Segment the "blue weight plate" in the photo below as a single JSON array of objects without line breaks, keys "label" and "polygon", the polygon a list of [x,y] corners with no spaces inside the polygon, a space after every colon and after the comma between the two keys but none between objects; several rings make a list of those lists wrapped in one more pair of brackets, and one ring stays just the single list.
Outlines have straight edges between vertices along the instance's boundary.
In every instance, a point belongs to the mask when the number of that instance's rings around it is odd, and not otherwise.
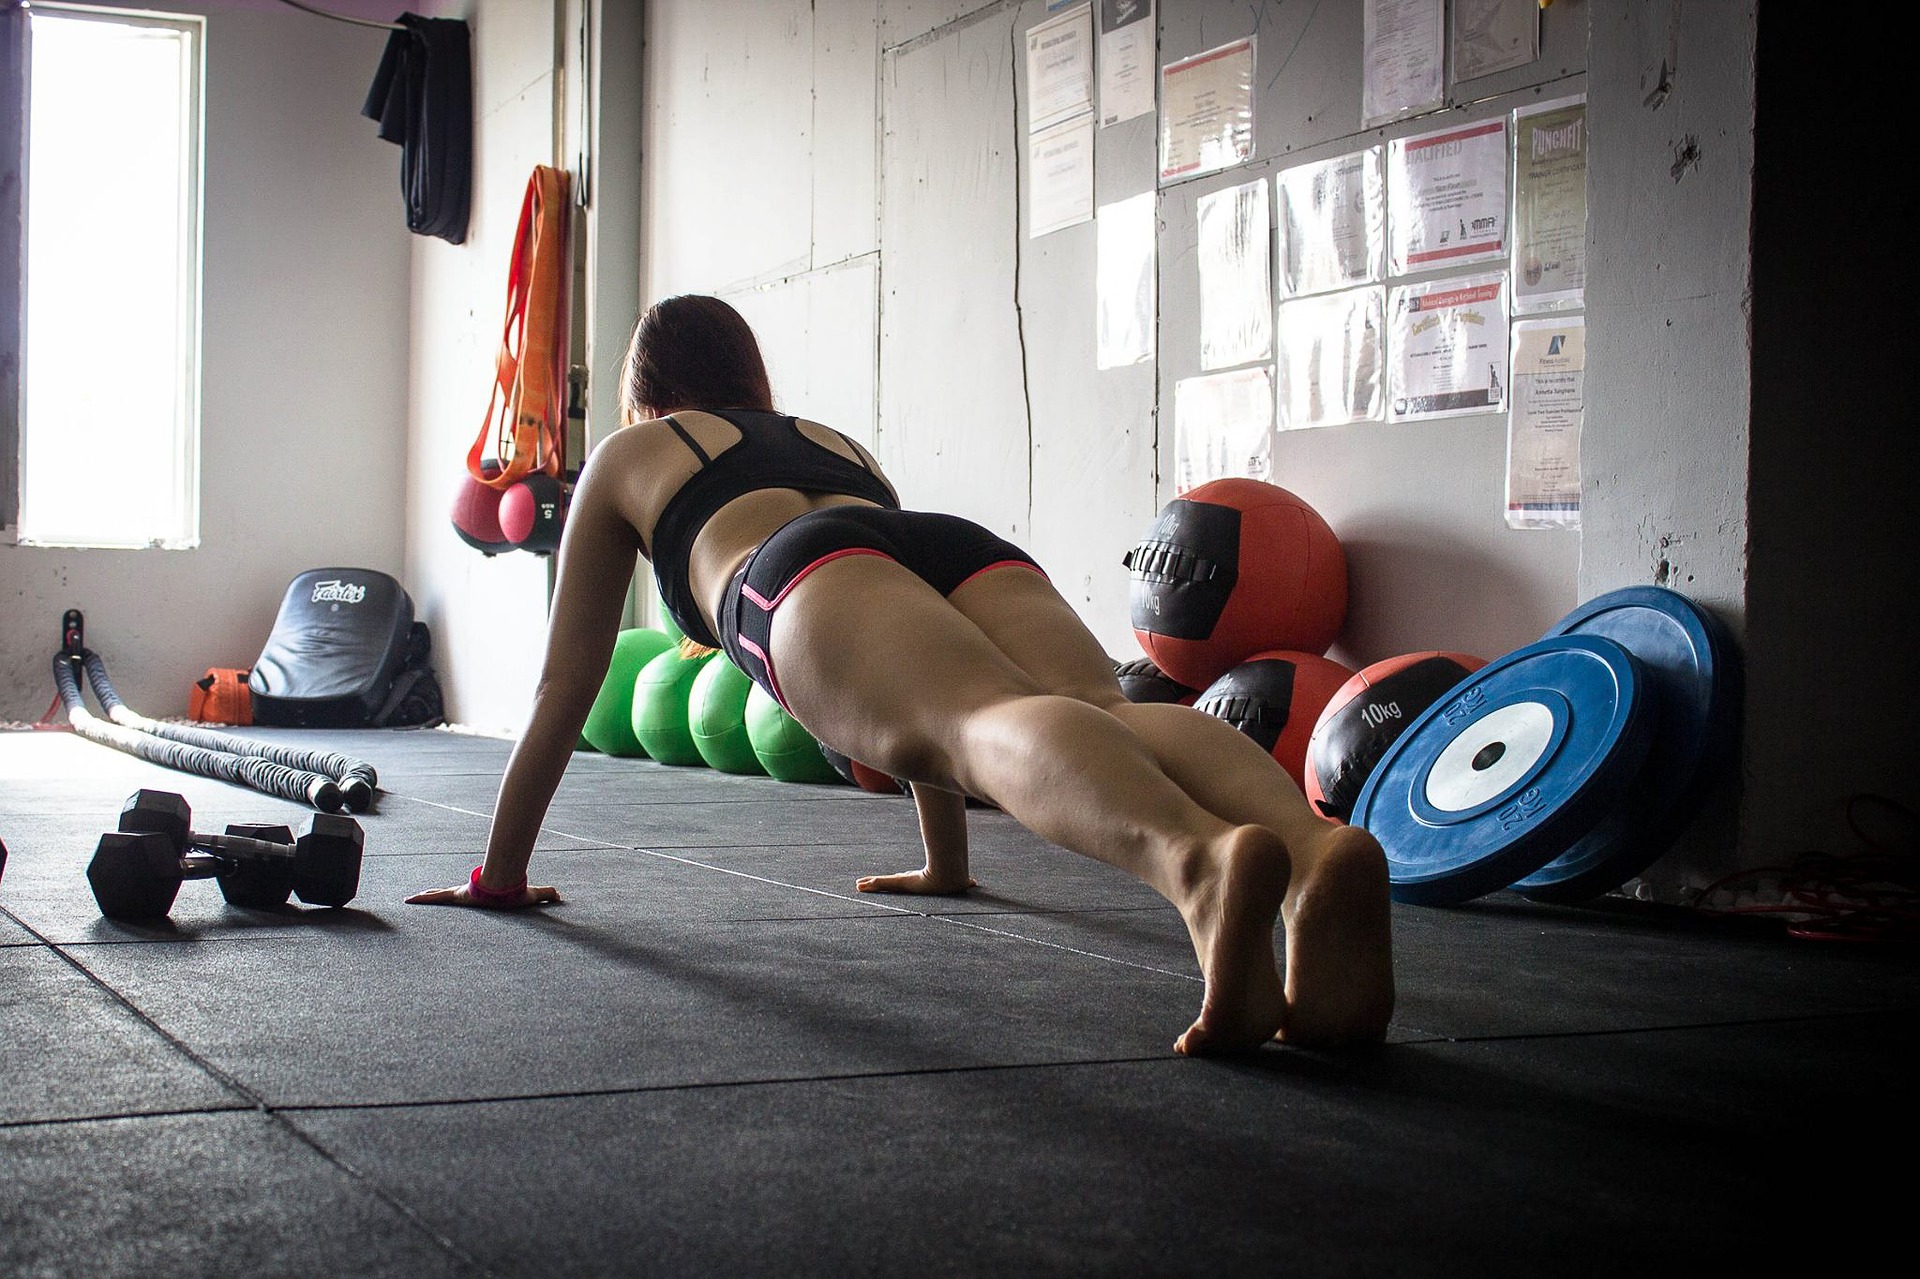
[{"label": "blue weight plate", "polygon": [[1474,673],[1413,721],[1381,758],[1357,799],[1351,821],[1371,832],[1386,850],[1393,900],[1426,905],[1452,905],[1506,886],[1564,853],[1617,803],[1645,760],[1654,729],[1645,677],[1631,653],[1615,641],[1594,635],[1549,638],[1510,653]]},{"label": "blue weight plate", "polygon": [[1565,853],[1511,886],[1531,899],[1561,903],[1580,902],[1610,890],[1639,874],[1665,853],[1693,817],[1736,742],[1738,683],[1735,648],[1722,623],[1703,607],[1671,589],[1638,585],[1599,596],[1566,615],[1548,636],[1587,635],[1610,638],[1634,654],[1647,677],[1660,724],[1639,777],[1621,804]]}]

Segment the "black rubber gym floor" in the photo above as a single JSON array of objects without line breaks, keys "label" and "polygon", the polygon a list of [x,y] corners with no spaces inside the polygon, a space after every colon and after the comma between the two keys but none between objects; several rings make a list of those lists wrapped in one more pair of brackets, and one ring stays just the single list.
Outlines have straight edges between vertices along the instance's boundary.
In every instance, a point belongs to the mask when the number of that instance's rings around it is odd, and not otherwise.
[{"label": "black rubber gym floor", "polygon": [[1913,948],[1792,941],[1771,924],[1717,922],[1613,899],[1575,910],[1499,894],[1449,909],[1395,906],[1399,1001],[1387,1047],[1356,1056],[1271,1047],[1232,1063],[1182,1060],[1169,1047],[1199,1005],[1198,972],[1175,912],[1125,875],[1043,844],[994,810],[972,812],[977,892],[954,902],[859,896],[857,875],[918,865],[912,805],[904,798],[587,754],[577,756],[543,831],[534,878],[561,886],[565,905],[503,916],[402,905],[408,891],[457,882],[477,860],[507,743],[453,732],[251,732],[367,758],[381,773],[358,897],[344,910],[228,908],[213,882],[187,882],[164,926],[123,926],[101,918],[83,873],[97,840],[140,786],[185,794],[199,831],[252,820],[304,828],[311,812],[251,791],[159,768],[63,733],[0,732],[0,838],[12,854],[0,879],[0,1276],[531,1275],[1665,1274],[1810,1262],[1852,1266],[1908,1242],[1920,968]]}]

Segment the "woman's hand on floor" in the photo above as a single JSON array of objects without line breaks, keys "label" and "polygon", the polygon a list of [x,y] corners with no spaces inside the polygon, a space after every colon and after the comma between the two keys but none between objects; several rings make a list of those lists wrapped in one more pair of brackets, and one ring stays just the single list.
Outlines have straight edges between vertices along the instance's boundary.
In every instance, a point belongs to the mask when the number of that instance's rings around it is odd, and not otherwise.
[{"label": "woman's hand on floor", "polygon": [[449,905],[470,907],[475,909],[512,910],[562,902],[560,894],[555,886],[526,886],[517,898],[500,901],[483,901],[473,895],[466,884],[452,887],[422,891],[404,899],[407,904]]},{"label": "woman's hand on floor", "polygon": [[961,895],[978,884],[970,875],[951,878],[939,877],[929,870],[924,868],[917,871],[894,874],[866,876],[859,879],[856,885],[859,892],[886,893],[918,895]]}]

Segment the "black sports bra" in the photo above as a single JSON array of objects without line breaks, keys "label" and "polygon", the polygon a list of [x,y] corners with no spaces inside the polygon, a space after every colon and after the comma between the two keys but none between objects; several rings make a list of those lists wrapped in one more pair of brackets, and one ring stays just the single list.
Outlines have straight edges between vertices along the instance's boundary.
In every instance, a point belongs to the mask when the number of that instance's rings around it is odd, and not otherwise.
[{"label": "black sports bra", "polygon": [[756,410],[706,410],[736,426],[742,439],[717,455],[710,455],[671,414],[664,420],[703,464],[668,501],[652,531],[651,560],[662,601],[672,619],[687,637],[709,647],[720,648],[697,607],[689,577],[690,554],[694,540],[714,514],[733,499],[747,493],[772,488],[789,488],[812,494],[843,494],[897,510],[899,503],[882,479],[862,461],[855,462],[812,440],[797,428],[794,417]]}]

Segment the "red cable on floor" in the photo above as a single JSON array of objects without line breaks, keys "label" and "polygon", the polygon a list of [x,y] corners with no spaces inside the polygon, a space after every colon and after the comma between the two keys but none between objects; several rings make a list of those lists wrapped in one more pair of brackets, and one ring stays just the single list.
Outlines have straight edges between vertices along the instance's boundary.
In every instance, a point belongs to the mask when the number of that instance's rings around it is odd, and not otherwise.
[{"label": "red cable on floor", "polygon": [[[1708,916],[1776,915],[1786,918],[1786,935],[1803,940],[1841,942],[1920,942],[1920,815],[1883,795],[1861,794],[1847,800],[1846,821],[1867,852],[1842,856],[1817,850],[1801,853],[1788,864],[1741,870],[1715,881],[1701,891],[1695,909]],[[1864,811],[1875,805],[1906,830],[1892,841],[1872,835],[1863,826]],[[1717,909],[1703,904],[1716,893],[1731,894],[1770,886],[1776,899]]]}]

